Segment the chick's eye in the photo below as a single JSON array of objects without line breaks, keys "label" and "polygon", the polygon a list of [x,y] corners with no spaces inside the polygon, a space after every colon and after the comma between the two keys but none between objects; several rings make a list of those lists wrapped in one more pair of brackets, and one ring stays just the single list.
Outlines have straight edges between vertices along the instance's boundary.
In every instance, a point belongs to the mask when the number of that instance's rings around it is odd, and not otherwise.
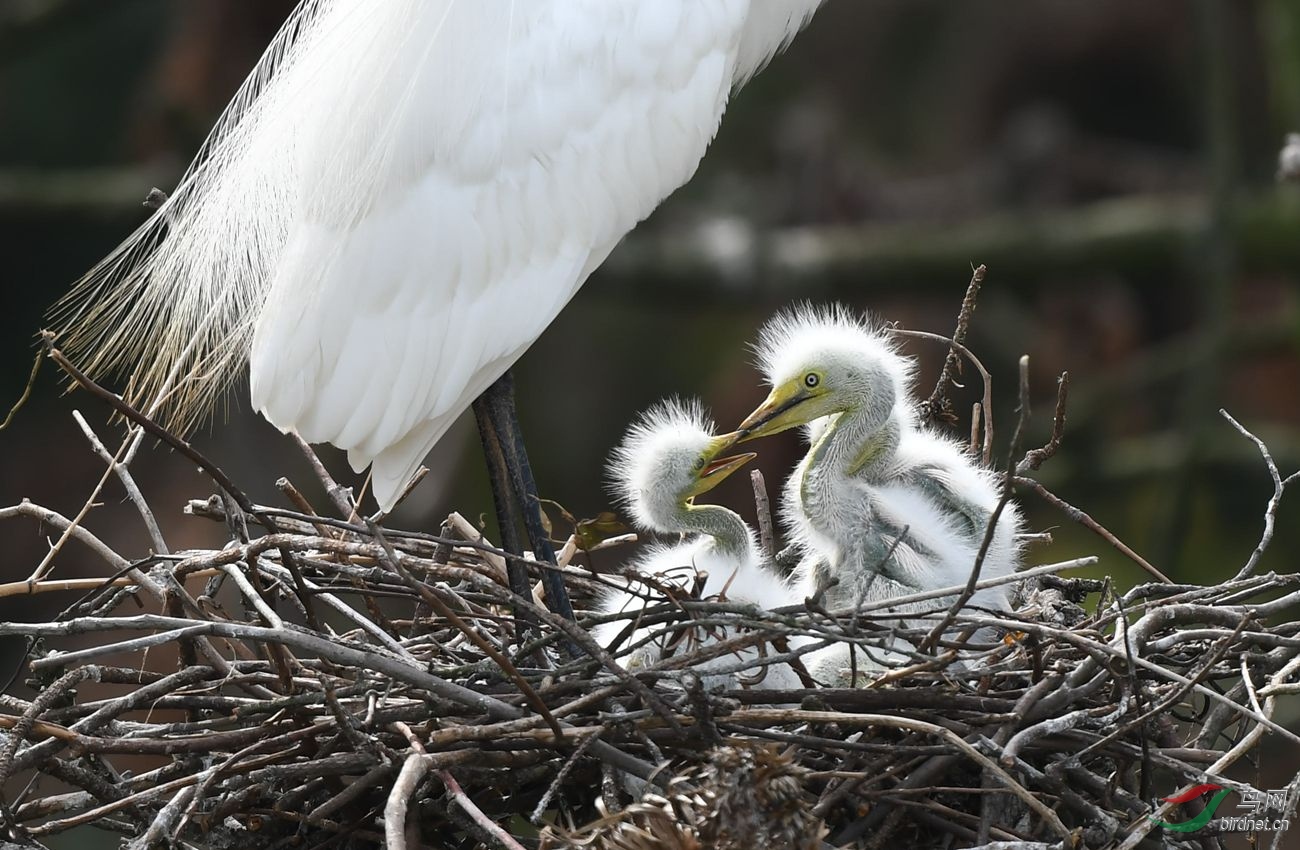
[{"label": "chick's eye", "polygon": [[807,388],[816,388],[820,382],[820,376],[816,373],[808,373],[804,378],[804,383]]}]

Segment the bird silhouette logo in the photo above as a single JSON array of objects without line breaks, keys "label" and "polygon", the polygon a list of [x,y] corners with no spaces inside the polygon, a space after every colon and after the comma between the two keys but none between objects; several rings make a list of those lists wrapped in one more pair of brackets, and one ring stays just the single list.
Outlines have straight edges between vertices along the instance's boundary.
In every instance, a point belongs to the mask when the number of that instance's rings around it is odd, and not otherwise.
[{"label": "bird silhouette logo", "polygon": [[1193,819],[1180,823],[1169,823],[1150,816],[1149,819],[1166,830],[1180,832],[1193,832],[1206,826],[1213,817],[1217,808],[1232,789],[1211,783],[1196,785],[1182,794],[1160,799],[1163,802],[1179,805],[1195,799],[1210,791],[1216,792],[1206,807]]}]

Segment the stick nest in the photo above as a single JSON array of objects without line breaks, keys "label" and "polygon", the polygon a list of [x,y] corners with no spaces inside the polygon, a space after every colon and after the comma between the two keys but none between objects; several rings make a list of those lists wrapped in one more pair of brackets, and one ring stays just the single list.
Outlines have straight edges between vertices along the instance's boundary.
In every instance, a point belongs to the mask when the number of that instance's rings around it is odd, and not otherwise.
[{"label": "stick nest", "polygon": [[[1294,690],[1300,647],[1294,624],[1268,625],[1300,592],[1298,576],[1244,576],[1214,587],[1150,583],[1117,596],[1105,582],[1060,578],[1041,570],[1015,616],[962,612],[951,631],[993,628],[1000,638],[980,646],[950,639],[881,673],[860,674],[871,687],[772,692],[744,675],[729,689],[710,691],[690,667],[720,650],[707,640],[632,675],[577,627],[507,590],[503,558],[461,521],[436,538],[277,510],[273,532],[248,537],[258,520],[215,498],[189,506],[243,534],[223,549],[136,560],[53,622],[0,626],[30,639],[31,702],[6,696],[0,774],[10,780],[4,814],[15,840],[40,841],[85,824],[130,835],[133,847],[382,847],[396,835],[409,846],[774,847],[1090,847],[1131,846],[1150,829],[1151,799],[1189,783],[1215,782],[1265,737],[1278,695]],[[763,642],[774,663],[793,634],[852,641],[864,660],[902,637],[919,645],[927,632],[866,611],[854,621],[811,605],[775,613],[689,596],[647,608],[639,620],[684,634],[728,626],[742,643]],[[560,560],[580,610],[597,594],[601,576],[572,562],[572,544]],[[137,612],[152,596],[164,613]],[[1166,810],[1163,820],[1184,821],[1191,813]]]},{"label": "stick nest", "polygon": [[[151,555],[118,554],[76,520],[29,502],[0,510],[0,519],[32,518],[61,534],[48,557],[12,592],[90,591],[49,623],[0,623],[0,633],[28,638],[25,676],[36,698],[0,697],[0,778],[6,780],[0,819],[15,846],[35,846],[82,827],[128,835],[126,847],[243,848],[719,848],[1074,848],[1199,847],[1208,833],[1161,832],[1155,821],[1185,822],[1198,808],[1152,801],[1204,782],[1252,790],[1226,773],[1270,735],[1297,739],[1272,719],[1280,697],[1300,690],[1300,629],[1281,616],[1300,599],[1300,575],[1258,574],[1286,480],[1252,434],[1275,482],[1259,546],[1235,576],[1211,587],[1154,581],[1120,594],[1106,582],[1057,575],[1092,559],[1034,568],[1023,575],[1015,614],[953,609],[937,598],[930,612],[827,611],[815,601],[774,612],[680,592],[641,611],[605,616],[659,629],[676,650],[629,673],[626,639],[608,650],[590,638],[593,604],[628,551],[613,540],[583,549],[573,535],[553,567],[526,561],[535,590],[525,597],[509,590],[508,556],[455,514],[436,535],[403,532],[358,519],[346,495],[317,466],[339,519],[322,516],[287,482],[281,483],[296,512],[254,505],[216,468],[175,437],[105,394],[133,423],[116,455],[82,426],[139,511],[154,543]],[[231,541],[221,550],[170,553],[128,469],[145,434],[163,439],[209,472],[222,495],[189,503],[187,512],[225,524]],[[706,660],[712,673],[737,649],[762,647],[765,663],[792,663],[833,639],[852,643],[854,688],[766,689],[760,672],[739,670],[717,689],[693,672]],[[73,539],[111,567],[107,580],[59,581],[50,575],[54,557]],[[580,613],[576,624],[549,611],[539,596],[545,569],[559,569]],[[1027,478],[1050,450],[1009,465],[1008,484],[1040,494],[1085,526],[1092,521]],[[1293,788],[1277,818],[1291,815],[1300,794]],[[1115,549],[1129,550],[1092,523]]]}]

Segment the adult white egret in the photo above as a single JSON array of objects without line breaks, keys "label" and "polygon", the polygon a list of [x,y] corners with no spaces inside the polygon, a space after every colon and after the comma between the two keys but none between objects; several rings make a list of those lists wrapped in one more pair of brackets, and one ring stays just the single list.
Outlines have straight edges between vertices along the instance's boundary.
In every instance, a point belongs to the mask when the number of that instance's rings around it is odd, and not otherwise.
[{"label": "adult white egret", "polygon": [[[720,505],[696,505],[693,500],[711,489],[755,456],[751,453],[719,457],[735,443],[736,435],[713,436],[713,426],[697,403],[667,402],[657,404],[638,419],[615,452],[609,470],[617,497],[628,506],[638,527],[649,531],[691,535],[682,542],[654,546],[633,565],[635,571],[680,588],[687,596],[702,577],[697,597],[752,604],[765,610],[801,603],[802,599],[781,576],[768,568],[753,531],[738,514]],[[689,631],[682,639],[663,635],[633,653],[629,665],[640,668],[654,663],[667,653],[666,640],[681,640],[679,652],[692,652],[701,642],[733,638],[737,633],[732,629],[713,629],[705,639]],[[628,587],[601,601],[603,614],[637,610],[666,601],[661,595]],[[762,687],[787,689],[803,687],[794,671],[786,663],[767,666]],[[704,671],[760,658],[757,649],[744,649],[706,662]],[[627,628],[625,619],[598,625],[594,635],[606,644]],[[635,646],[663,628],[649,625],[636,628],[629,641]]]},{"label": "adult white egret", "polygon": [[[693,174],[717,128],[730,95],[783,47],[812,16],[823,0],[303,0],[245,83],[176,191],[147,224],[90,273],[56,311],[62,345],[92,373],[129,372],[132,400],[165,399],[172,423],[193,422],[248,363],[253,407],[283,431],[343,448],[357,472],[370,465],[375,498],[390,509],[423,458],[456,418],[524,352],[623,236]],[[512,394],[503,386],[490,412],[496,433],[483,435],[519,462],[509,475],[517,492],[531,481],[512,424]],[[549,554],[535,500],[518,492],[538,555]],[[549,570],[548,603],[564,589]]]},{"label": "adult white egret", "polygon": [[[827,597],[839,607],[966,583],[1000,496],[995,475],[979,466],[955,441],[917,424],[909,394],[914,367],[871,322],[840,308],[818,309],[804,306],[776,317],[763,328],[757,350],[760,368],[772,389],[765,402],[740,424],[746,440],[812,423],[810,449],[785,485],[782,515],[803,555],[798,569],[811,592],[838,580]],[[999,519],[980,571],[985,578],[1012,574],[1020,560],[1016,537],[1022,521],[1014,504],[1008,504]],[[971,604],[1007,608],[1004,588],[977,592]]]}]

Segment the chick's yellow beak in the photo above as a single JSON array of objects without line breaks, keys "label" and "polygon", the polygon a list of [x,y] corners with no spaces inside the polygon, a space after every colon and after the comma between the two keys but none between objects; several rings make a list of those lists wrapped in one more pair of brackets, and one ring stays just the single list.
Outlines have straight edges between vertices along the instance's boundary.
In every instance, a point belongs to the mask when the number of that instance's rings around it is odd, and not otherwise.
[{"label": "chick's yellow beak", "polygon": [[737,443],[741,436],[738,431],[716,437],[711,443],[706,452],[707,461],[699,474],[697,482],[691,489],[689,496],[697,496],[709,491],[757,456],[755,452],[749,452],[728,456],[719,456]]},{"label": "chick's yellow beak", "polygon": [[740,436],[737,443],[777,433],[805,424],[813,418],[805,415],[806,411],[800,409],[801,404],[814,396],[800,384],[792,382],[775,387],[761,405],[750,414],[740,425],[737,432]]}]

